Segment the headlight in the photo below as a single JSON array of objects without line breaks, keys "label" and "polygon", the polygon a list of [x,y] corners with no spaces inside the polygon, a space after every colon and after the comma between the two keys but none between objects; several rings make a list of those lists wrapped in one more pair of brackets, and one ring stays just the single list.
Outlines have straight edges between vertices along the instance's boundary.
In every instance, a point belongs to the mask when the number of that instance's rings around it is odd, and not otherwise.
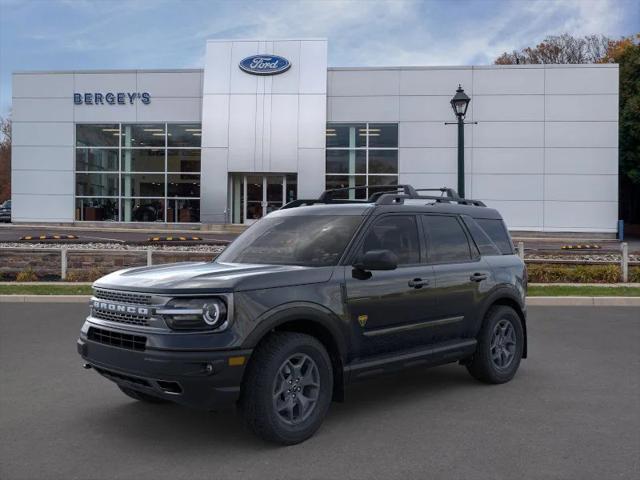
[{"label": "headlight", "polygon": [[170,328],[178,330],[220,330],[225,328],[227,324],[227,307],[225,303],[221,298],[182,299],[178,298],[170,301],[163,308],[156,311],[166,322]]}]

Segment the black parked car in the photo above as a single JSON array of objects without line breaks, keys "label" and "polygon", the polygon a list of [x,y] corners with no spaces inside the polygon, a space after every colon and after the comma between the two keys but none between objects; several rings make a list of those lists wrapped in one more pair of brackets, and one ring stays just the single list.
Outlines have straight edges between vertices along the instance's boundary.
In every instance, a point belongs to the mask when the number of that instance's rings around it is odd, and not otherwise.
[{"label": "black parked car", "polygon": [[11,222],[11,200],[7,200],[0,204],[0,222]]},{"label": "black parked car", "polygon": [[433,196],[406,186],[393,186],[362,201],[341,199],[347,189],[327,191],[318,200],[297,200],[258,221],[232,243],[215,261],[134,268],[113,273],[96,281],[89,315],[81,330],[77,349],[89,367],[116,383],[126,395],[145,402],[169,401],[211,410],[228,403],[237,403],[254,432],[268,440],[290,445],[308,439],[320,426],[332,400],[343,401],[347,383],[376,374],[418,365],[438,365],[459,361],[476,380],[496,384],[510,381],[527,352],[525,295],[527,274],[498,212],[477,201],[460,199],[452,189]]}]

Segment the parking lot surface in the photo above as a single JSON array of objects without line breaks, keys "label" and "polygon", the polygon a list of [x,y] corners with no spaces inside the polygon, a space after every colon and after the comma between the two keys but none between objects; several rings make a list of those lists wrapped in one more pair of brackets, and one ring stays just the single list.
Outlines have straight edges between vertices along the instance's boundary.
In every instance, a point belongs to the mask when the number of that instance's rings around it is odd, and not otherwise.
[{"label": "parking lot surface", "polygon": [[264,444],[245,430],[236,412],[207,413],[169,405],[146,405],[127,398],[112,383],[83,368],[74,344],[87,307],[80,304],[0,304],[0,479],[13,479],[341,479],[551,479],[640,479],[640,312],[635,307],[531,307],[529,318],[529,356],[512,382],[501,386],[485,386],[473,380],[462,366],[450,365],[433,369],[417,369],[349,386],[346,403],[333,405],[323,427],[310,441],[289,448]]}]

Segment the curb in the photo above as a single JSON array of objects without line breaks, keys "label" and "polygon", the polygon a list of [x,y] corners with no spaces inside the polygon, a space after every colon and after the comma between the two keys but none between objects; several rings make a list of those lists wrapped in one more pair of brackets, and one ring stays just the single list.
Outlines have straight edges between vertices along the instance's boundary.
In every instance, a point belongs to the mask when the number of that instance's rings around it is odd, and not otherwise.
[{"label": "curb", "polygon": [[[527,306],[640,306],[640,297],[608,297],[604,296],[598,297],[572,296],[566,297],[527,297]],[[0,303],[87,303],[91,297],[88,295],[0,295]]]},{"label": "curb", "polygon": [[640,287],[640,283],[634,283],[630,282],[626,283],[561,283],[557,282],[553,283],[531,283],[531,282],[527,284],[530,287],[550,287],[554,286],[561,287],[599,287],[606,288],[635,287]]},{"label": "curb", "polygon": [[527,306],[640,306],[640,297],[628,297],[602,296],[598,297],[576,296],[554,297],[548,297],[540,296],[538,297],[527,297]]}]

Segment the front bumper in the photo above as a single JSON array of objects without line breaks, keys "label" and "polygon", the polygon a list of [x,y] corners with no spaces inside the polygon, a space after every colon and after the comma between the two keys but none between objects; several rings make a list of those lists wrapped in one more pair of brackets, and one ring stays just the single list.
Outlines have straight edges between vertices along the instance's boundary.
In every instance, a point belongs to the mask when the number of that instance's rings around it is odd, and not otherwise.
[{"label": "front bumper", "polygon": [[78,352],[88,365],[105,377],[123,386],[187,406],[208,410],[212,410],[231,405],[238,400],[244,370],[252,350],[198,351],[154,350],[136,351],[95,342],[82,335],[77,342]]}]

